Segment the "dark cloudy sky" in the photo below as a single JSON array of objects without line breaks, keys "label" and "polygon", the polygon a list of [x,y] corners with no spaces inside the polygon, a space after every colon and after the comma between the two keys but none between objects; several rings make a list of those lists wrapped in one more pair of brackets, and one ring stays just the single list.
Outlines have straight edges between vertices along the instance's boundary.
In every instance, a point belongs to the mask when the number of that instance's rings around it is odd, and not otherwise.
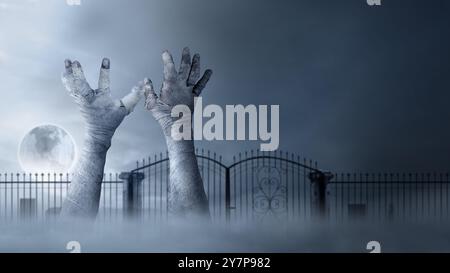
[{"label": "dark cloudy sky", "polygon": [[[60,79],[64,58],[78,59],[83,65],[89,81],[95,86],[102,57],[111,57],[113,93],[118,97],[127,93],[134,83],[149,75],[159,87],[162,79],[161,52],[165,49],[172,51],[178,63],[181,47],[190,46],[192,51],[201,53],[203,66],[214,70],[214,76],[204,94],[205,103],[222,104],[279,104],[281,115],[280,148],[318,161],[321,168],[339,171],[450,171],[450,53],[450,2],[443,0],[424,1],[384,0],[381,7],[369,7],[364,0],[337,1],[333,0],[265,0],[224,0],[220,1],[196,0],[83,0],[80,7],[70,7],[62,0],[0,0],[0,91],[3,99],[0,124],[0,171],[20,170],[16,156],[21,137],[35,125],[46,123],[58,124],[72,134],[80,148],[83,137],[83,123],[77,108],[62,86]],[[143,111],[142,103],[117,131],[108,157],[107,170],[118,171],[129,169],[135,160],[164,150],[164,140],[159,127],[148,112]],[[258,142],[201,142],[196,145],[216,151],[228,158],[242,150],[260,147]]]}]

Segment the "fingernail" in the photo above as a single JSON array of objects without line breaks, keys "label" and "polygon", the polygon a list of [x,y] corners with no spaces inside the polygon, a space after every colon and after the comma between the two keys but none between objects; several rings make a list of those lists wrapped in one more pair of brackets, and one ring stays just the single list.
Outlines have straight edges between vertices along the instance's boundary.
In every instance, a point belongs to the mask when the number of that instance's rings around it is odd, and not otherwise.
[{"label": "fingernail", "polygon": [[66,68],[70,68],[71,64],[72,64],[70,60],[68,59],[66,59],[65,62],[65,66]]},{"label": "fingernail", "polygon": [[102,68],[106,69],[110,69],[110,60],[108,58],[104,58],[102,62]]}]

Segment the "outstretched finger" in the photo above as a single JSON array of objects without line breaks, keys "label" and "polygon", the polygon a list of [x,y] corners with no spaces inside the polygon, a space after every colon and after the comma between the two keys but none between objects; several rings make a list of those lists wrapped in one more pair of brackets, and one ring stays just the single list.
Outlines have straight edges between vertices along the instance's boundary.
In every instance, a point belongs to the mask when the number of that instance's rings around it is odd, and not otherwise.
[{"label": "outstretched finger", "polygon": [[177,74],[175,66],[172,55],[166,50],[165,50],[162,55],[162,58],[164,66],[164,82],[168,84],[170,83],[174,83],[175,82],[177,78]]},{"label": "outstretched finger", "polygon": [[145,108],[150,111],[155,104],[158,98],[157,94],[155,93],[153,84],[151,80],[147,78],[145,78],[144,82],[144,86]]},{"label": "outstretched finger", "polygon": [[98,87],[101,92],[109,92],[110,88],[110,61],[108,58],[104,58],[101,66],[99,80]]},{"label": "outstretched finger", "polygon": [[195,85],[193,89],[193,93],[197,96],[200,96],[201,93],[206,86],[212,75],[212,70],[209,69],[205,71],[205,72],[201,79]]},{"label": "outstretched finger", "polygon": [[72,68],[72,63],[70,59],[66,59],[65,62],[65,75],[68,76],[66,75],[71,75],[73,73]]},{"label": "outstretched finger", "polygon": [[74,78],[78,80],[85,81],[86,81],[86,79],[81,65],[78,61],[74,61],[71,66],[73,73]]},{"label": "outstretched finger", "polygon": [[61,79],[63,84],[67,91],[69,91],[70,94],[73,95],[73,77],[72,64],[71,60],[67,59],[65,61],[65,70],[62,74],[62,75]]},{"label": "outstretched finger", "polygon": [[188,83],[187,81],[188,86],[192,86],[196,84],[196,83],[200,77],[200,56],[199,54],[195,54],[193,58],[191,69],[189,76]]},{"label": "outstretched finger", "polygon": [[95,93],[90,86],[86,80],[81,64],[77,61],[73,61],[75,62],[72,62],[72,79],[71,84],[72,84],[71,88],[72,90],[71,92],[76,96],[81,96],[86,102],[90,103],[95,95]]},{"label": "outstretched finger", "polygon": [[178,78],[181,80],[187,80],[187,78],[188,78],[191,66],[191,60],[190,51],[188,47],[183,48],[181,63],[178,75]]}]

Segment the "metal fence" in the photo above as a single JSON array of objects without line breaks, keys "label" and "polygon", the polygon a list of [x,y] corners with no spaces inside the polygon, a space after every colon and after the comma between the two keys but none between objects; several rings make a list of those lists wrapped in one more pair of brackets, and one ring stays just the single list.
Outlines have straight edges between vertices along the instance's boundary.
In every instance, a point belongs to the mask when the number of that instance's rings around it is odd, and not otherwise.
[{"label": "metal fence", "polygon": [[[70,184],[71,175],[67,174],[0,174],[0,221],[13,221],[19,219],[23,220],[42,219],[50,220],[55,218],[59,213],[62,203]],[[121,217],[122,199],[122,182],[117,174],[105,174],[102,189],[99,213],[99,219],[111,218],[112,219]]]},{"label": "metal fence", "polygon": [[378,221],[415,221],[419,222],[428,221],[445,221],[450,220],[450,212],[449,207],[450,197],[450,182],[448,173],[439,174],[435,173],[417,174],[419,173],[387,173],[371,174],[365,173],[363,174],[335,174],[333,179],[327,185],[327,214],[330,220],[338,222],[351,220]]},{"label": "metal fence", "polygon": [[[304,159],[290,153],[281,152],[263,153],[259,151],[251,151],[238,154],[228,164],[218,155],[209,151],[196,150],[200,171],[209,202],[211,218],[216,222],[259,222],[268,220],[282,222],[310,222],[315,217],[338,223],[355,220],[374,221],[411,221],[450,220],[450,174],[383,174],[332,174],[319,170],[316,162]],[[105,174],[102,189],[98,219],[111,220],[132,217],[157,222],[166,220],[169,216],[167,197],[169,189],[169,161],[167,153],[161,153],[137,163],[135,170],[120,174]],[[17,219],[54,219],[59,212],[65,195],[70,185],[70,174],[0,174],[0,221],[9,221]]]}]

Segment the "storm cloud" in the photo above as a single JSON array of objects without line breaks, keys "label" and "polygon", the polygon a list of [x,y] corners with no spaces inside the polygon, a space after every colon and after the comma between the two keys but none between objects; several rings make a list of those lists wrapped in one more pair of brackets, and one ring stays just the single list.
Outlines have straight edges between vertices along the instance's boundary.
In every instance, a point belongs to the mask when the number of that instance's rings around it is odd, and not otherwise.
[{"label": "storm cloud", "polygon": [[[167,0],[162,1],[134,0],[82,0],[82,6],[67,6],[63,0],[20,1],[0,0],[0,88],[3,99],[0,146],[3,155],[0,164],[0,171],[18,170],[16,152],[22,136],[37,124],[48,123],[60,125],[73,135],[80,149],[83,138],[82,119],[73,101],[66,93],[60,81],[64,58],[76,59],[80,61],[92,86],[96,87],[100,64],[104,56],[112,59],[112,92],[118,98],[126,94],[136,82],[148,76],[160,87],[162,77],[161,51],[168,49],[179,59],[182,47],[189,46],[192,51],[201,53],[203,68],[213,68],[214,75],[204,94],[204,104],[280,104],[280,148],[318,161],[321,168],[337,171],[447,171],[450,159],[449,92],[450,4],[446,1],[383,1],[382,7],[369,7],[364,0],[247,1]],[[164,151],[165,143],[159,126],[140,104],[117,131],[108,157],[107,170],[121,171],[133,168],[135,160]],[[257,149],[260,142],[198,142],[197,146],[219,152],[226,160],[246,149]]]}]

